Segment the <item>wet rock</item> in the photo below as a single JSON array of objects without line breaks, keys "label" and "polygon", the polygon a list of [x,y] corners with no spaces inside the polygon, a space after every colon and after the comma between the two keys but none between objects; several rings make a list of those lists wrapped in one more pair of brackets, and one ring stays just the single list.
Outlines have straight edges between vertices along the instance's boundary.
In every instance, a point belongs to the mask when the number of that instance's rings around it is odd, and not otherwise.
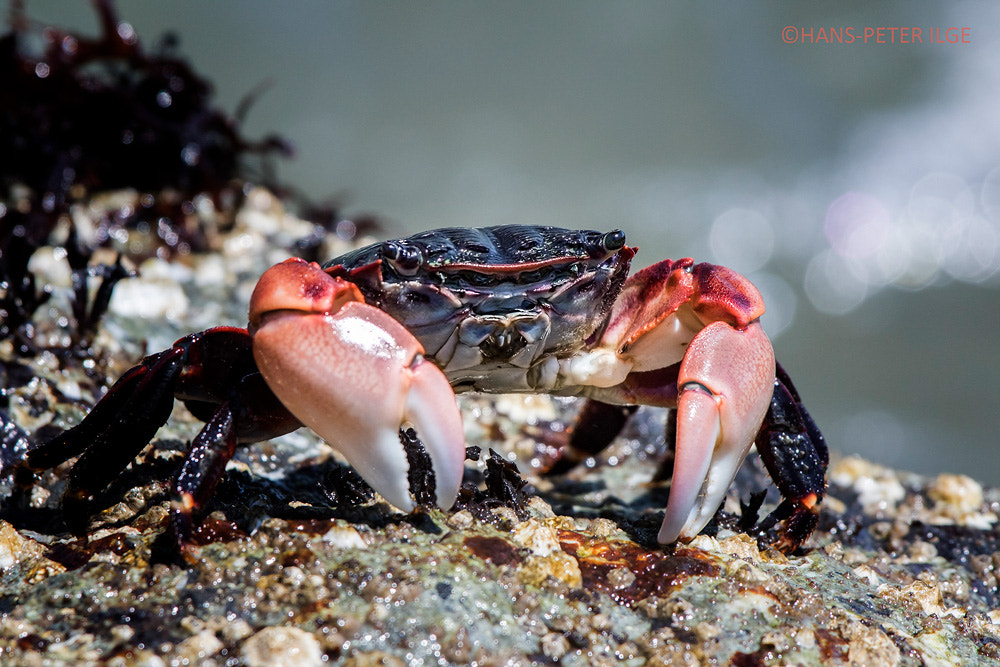
[{"label": "wet rock", "polygon": [[[256,665],[602,664],[617,665],[762,664],[859,665],[981,664],[1000,659],[1000,536],[997,526],[1000,492],[965,477],[944,474],[932,479],[895,471],[855,457],[835,460],[819,527],[802,552],[788,557],[759,545],[728,522],[686,544],[664,546],[654,543],[666,493],[650,479],[662,449],[649,443],[662,429],[662,413],[643,409],[605,456],[560,478],[543,478],[530,463],[571,421],[580,404],[565,398],[502,399],[462,395],[470,445],[498,453],[467,462],[465,507],[404,515],[363,494],[327,493],[323,484],[345,476],[331,449],[306,431],[239,449],[183,557],[170,550],[169,490],[180,460],[201,423],[181,407],[102,498],[85,537],[68,535],[59,522],[59,500],[68,480],[68,465],[41,474],[23,512],[4,507],[0,530],[0,651],[4,664],[102,663],[112,665],[212,664],[233,661]],[[195,308],[141,318],[113,308],[95,339],[101,355],[88,360],[57,359],[47,354],[15,361],[12,347],[0,347],[12,416],[31,434],[74,424],[111,381],[149,348],[152,352],[185,333],[216,323],[245,324],[245,306],[231,294],[249,294],[256,278],[300,226],[273,200],[259,192],[246,205],[255,209],[217,240],[227,257],[187,255],[184,269],[165,272]],[[730,515],[768,480],[753,457],[725,503]],[[0,499],[11,497],[12,481],[0,480]]]},{"label": "wet rock", "polygon": [[300,629],[292,627],[267,627],[258,631],[243,644],[241,655],[248,667],[317,667],[323,664],[322,654],[318,641],[310,634]]}]

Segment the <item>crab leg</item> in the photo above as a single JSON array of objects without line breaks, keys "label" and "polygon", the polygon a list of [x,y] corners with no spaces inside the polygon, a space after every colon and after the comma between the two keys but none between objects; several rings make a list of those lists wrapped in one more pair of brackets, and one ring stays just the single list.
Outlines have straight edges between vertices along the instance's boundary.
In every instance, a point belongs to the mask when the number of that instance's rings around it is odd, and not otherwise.
[{"label": "crab leg", "polygon": [[354,284],[328,275],[316,264],[290,259],[273,267],[261,278],[251,300],[250,326],[256,362],[268,385],[293,415],[334,446],[375,490],[396,507],[408,511],[415,507],[409,493],[406,455],[399,438],[399,427],[408,423],[415,427],[430,457],[435,478],[438,505],[449,508],[455,500],[463,472],[465,444],[460,414],[451,387],[441,371],[423,357],[423,347],[402,325],[382,311],[366,304]]},{"label": "crab leg", "polygon": [[780,520],[785,524],[774,546],[786,553],[794,552],[813,531],[818,521],[819,510],[826,488],[825,472],[829,462],[829,456],[824,438],[804,406],[789,376],[778,363],[775,384],[770,406],[762,428],[756,439],[756,447],[762,461],[784,498],[780,505],[757,527],[763,533]]},{"label": "crab leg", "polygon": [[775,368],[773,350],[759,323],[754,321],[741,330],[722,322],[714,322],[700,331],[691,342],[680,368],[678,379],[677,435],[673,477],[666,514],[658,536],[661,544],[694,537],[709,521],[722,501],[760,427],[771,398]]}]

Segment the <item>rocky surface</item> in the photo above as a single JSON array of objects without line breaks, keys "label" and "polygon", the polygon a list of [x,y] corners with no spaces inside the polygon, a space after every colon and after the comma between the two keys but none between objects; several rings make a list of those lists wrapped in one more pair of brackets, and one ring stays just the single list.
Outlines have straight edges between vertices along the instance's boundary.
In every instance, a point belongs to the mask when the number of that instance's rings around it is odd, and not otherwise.
[{"label": "rocky surface", "polygon": [[[654,542],[667,490],[649,479],[663,448],[663,414],[642,408],[608,452],[565,477],[550,479],[536,474],[579,405],[572,400],[508,396],[462,398],[468,441],[484,453],[466,467],[469,487],[455,509],[402,515],[378,499],[350,493],[352,478],[329,447],[305,431],[243,449],[231,464],[186,559],[176,557],[168,538],[169,481],[199,423],[178,405],[168,425],[100,501],[105,508],[82,539],[60,530],[56,506],[69,466],[42,475],[24,512],[5,507],[0,524],[0,664],[213,665],[647,664],[652,665],[973,665],[1000,661],[1000,529],[1000,492],[948,473],[933,479],[892,471],[858,458],[835,456],[820,526],[801,553],[787,557],[732,529],[742,501],[769,482],[754,457],[745,465],[716,524],[689,544],[663,547]],[[120,283],[90,354],[82,358],[46,351],[25,359],[0,342],[1,376],[13,419],[30,433],[45,434],[76,423],[115,378],[145,353],[160,350],[185,333],[216,324],[243,324],[249,292],[262,269],[287,256],[295,240],[314,231],[263,191],[251,192],[234,228],[213,239],[214,253],[146,260],[138,277]],[[35,323],[42,348],[61,342],[59,290]],[[37,253],[33,270],[57,286],[69,281],[58,248]],[[331,257],[350,247],[333,236],[321,252]],[[506,498],[484,491],[489,476],[510,493]],[[73,211],[83,221],[109,202]],[[528,486],[518,490],[520,476],[504,461],[515,461]],[[11,480],[4,480],[0,494],[9,496]]]}]

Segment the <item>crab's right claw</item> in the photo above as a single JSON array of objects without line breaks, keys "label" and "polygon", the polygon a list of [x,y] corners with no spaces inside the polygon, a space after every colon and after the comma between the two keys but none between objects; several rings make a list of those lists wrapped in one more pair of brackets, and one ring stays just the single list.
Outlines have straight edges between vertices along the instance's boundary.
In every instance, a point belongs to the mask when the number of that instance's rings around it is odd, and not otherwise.
[{"label": "crab's right claw", "polygon": [[673,476],[665,517],[658,535],[658,542],[667,543],[695,537],[713,516],[723,499],[760,427],[773,391],[775,364],[772,348],[758,321],[738,330],[725,322],[715,322],[699,332],[690,344],[681,365],[678,379],[677,434]]},{"label": "crab's right claw", "polygon": [[327,275],[317,264],[291,259],[270,269],[262,277],[251,298],[250,321],[255,361],[269,386],[293,415],[334,446],[375,490],[396,507],[409,512],[414,506],[408,482],[408,461],[398,434],[402,425],[413,425],[431,460],[438,506],[448,508],[454,503],[461,481],[465,456],[465,443],[461,418],[451,386],[441,371],[423,357],[423,347],[402,325],[382,311],[364,303],[362,295],[352,283]]}]

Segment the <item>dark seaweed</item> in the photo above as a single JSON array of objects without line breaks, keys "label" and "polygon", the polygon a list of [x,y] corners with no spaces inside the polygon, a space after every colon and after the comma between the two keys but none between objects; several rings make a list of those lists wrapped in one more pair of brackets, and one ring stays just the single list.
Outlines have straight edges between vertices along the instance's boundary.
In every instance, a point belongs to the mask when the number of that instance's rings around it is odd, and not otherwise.
[{"label": "dark seaweed", "polygon": [[400,439],[404,449],[408,463],[408,483],[411,495],[418,505],[434,505],[436,497],[436,482],[431,458],[413,428],[409,428],[400,431]]},{"label": "dark seaweed", "polygon": [[[190,223],[194,195],[209,194],[220,204],[240,199],[242,181],[251,172],[246,158],[259,157],[267,174],[272,156],[291,154],[289,143],[274,136],[251,142],[240,134],[238,118],[211,107],[212,85],[176,53],[177,39],[167,36],[155,50],[147,51],[130,25],[119,19],[110,0],[94,0],[101,27],[99,37],[89,37],[52,27],[36,27],[26,16],[21,2],[12,3],[9,32],[0,39],[0,164],[0,338],[14,338],[21,354],[33,353],[31,317],[48,300],[48,287],[38,285],[27,264],[36,249],[47,243],[72,204],[99,192],[131,187],[143,194],[136,209],[110,214],[101,225],[91,246],[82,245],[71,229],[67,250],[74,265],[75,343],[85,342],[99,319],[116,282],[126,275],[120,265],[88,266],[94,248],[109,244],[114,229],[144,227],[155,230],[162,248],[181,253],[208,248],[205,231]],[[103,278],[96,299],[88,305],[86,279],[95,273]],[[32,52],[39,35],[44,45],[39,52]]]},{"label": "dark seaweed", "polygon": [[[468,509],[477,519],[489,523],[496,523],[500,520],[491,510],[501,507],[506,507],[512,510],[519,519],[524,520],[528,518],[527,504],[528,496],[525,490],[528,482],[522,478],[516,465],[490,448],[484,477],[485,489],[480,491],[474,475],[468,475],[459,492],[454,508],[456,510]],[[468,447],[467,458],[473,460],[479,460],[481,452],[478,447]]]}]

